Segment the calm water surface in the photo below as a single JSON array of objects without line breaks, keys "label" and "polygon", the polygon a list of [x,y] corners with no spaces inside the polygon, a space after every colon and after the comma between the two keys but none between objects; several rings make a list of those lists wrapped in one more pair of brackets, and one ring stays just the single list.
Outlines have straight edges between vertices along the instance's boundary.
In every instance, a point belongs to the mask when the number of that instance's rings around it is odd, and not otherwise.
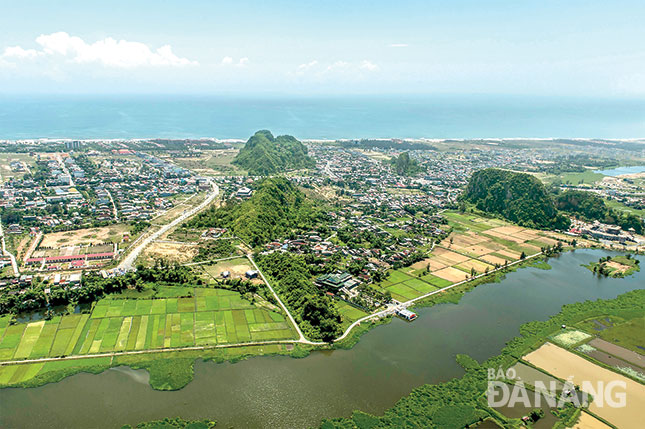
[{"label": "calm water surface", "polygon": [[54,384],[32,389],[0,389],[0,427],[116,427],[148,420],[179,416],[190,419],[213,418],[223,427],[302,428],[316,426],[323,417],[349,416],[354,409],[380,414],[412,389],[426,383],[440,382],[464,374],[455,361],[455,354],[466,353],[480,361],[498,353],[507,341],[517,335],[520,324],[532,320],[543,320],[558,312],[563,304],[591,299],[612,298],[627,291],[645,287],[645,271],[624,279],[598,279],[579,265],[596,260],[608,252],[593,250],[578,250],[551,260],[552,270],[523,269],[511,274],[502,282],[483,285],[466,294],[458,305],[447,304],[418,310],[419,318],[411,324],[397,319],[366,334],[353,349],[328,352],[317,352],[304,359],[284,357],[260,357],[232,364],[196,363],[195,380],[182,390],[174,392],[156,392],[147,385],[147,373],[123,368],[112,369],[98,375],[79,374]]},{"label": "calm water surface", "polygon": [[645,136],[645,99],[611,99],[522,96],[467,95],[286,97],[276,96],[252,97],[214,96],[127,96],[123,95],[103,96],[0,96],[0,139],[57,138],[144,138],[157,137],[180,138],[209,137],[246,139],[258,129],[270,129],[276,134],[290,134],[303,139],[318,139],[396,137],[410,138],[569,137],[624,138]]},{"label": "calm water surface", "polygon": [[645,172],[645,166],[622,166],[624,167],[619,167],[612,169],[604,170],[600,170],[595,172],[608,176],[616,176],[628,174],[635,174]]}]

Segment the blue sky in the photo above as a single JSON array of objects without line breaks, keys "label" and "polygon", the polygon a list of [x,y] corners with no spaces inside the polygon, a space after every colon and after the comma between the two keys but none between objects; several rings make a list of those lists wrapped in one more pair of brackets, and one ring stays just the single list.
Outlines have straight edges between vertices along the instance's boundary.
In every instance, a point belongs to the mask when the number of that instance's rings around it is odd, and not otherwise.
[{"label": "blue sky", "polygon": [[97,93],[356,94],[404,93],[523,94],[603,97],[643,97],[645,93],[645,1],[459,1],[232,1],[128,1],[92,2],[75,0],[14,2],[3,0],[0,12],[0,93]]}]

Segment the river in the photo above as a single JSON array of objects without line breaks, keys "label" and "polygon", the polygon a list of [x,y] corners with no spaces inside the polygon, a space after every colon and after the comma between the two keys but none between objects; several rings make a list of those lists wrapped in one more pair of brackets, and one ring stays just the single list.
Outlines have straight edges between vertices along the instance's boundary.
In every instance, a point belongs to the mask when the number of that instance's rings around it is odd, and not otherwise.
[{"label": "river", "polygon": [[380,414],[417,386],[444,381],[464,373],[455,361],[455,354],[466,353],[480,361],[498,353],[507,341],[518,334],[520,324],[533,320],[543,320],[558,312],[563,304],[591,299],[612,298],[627,291],[645,287],[645,271],[623,279],[597,278],[580,264],[598,260],[608,252],[586,249],[568,253],[551,260],[552,270],[526,268],[510,274],[501,282],[481,285],[465,295],[458,305],[446,304],[416,310],[420,318],[411,323],[398,320],[370,331],[350,350],[316,352],[304,359],[285,357],[259,357],[236,363],[218,364],[198,361],[195,366],[195,380],[183,389],[175,392],[153,391],[147,383],[147,372],[121,368],[112,369],[98,375],[80,374],[35,389],[0,389],[0,427],[118,427],[143,421],[178,416],[188,419],[213,418],[223,427],[299,428],[317,426],[323,417],[349,416],[354,409]]}]

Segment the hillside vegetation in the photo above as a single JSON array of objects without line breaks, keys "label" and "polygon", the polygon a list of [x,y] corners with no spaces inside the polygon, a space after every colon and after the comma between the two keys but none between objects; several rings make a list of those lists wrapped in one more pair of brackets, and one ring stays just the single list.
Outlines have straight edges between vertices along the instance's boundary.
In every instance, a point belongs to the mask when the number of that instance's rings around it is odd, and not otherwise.
[{"label": "hillside vegetation", "polygon": [[622,214],[615,210],[608,207],[602,198],[595,194],[589,192],[573,190],[569,190],[558,195],[555,200],[556,206],[558,209],[568,213],[586,221],[592,221],[597,220],[604,223],[615,224],[626,230],[633,228],[637,233],[641,234],[645,230],[642,220],[636,215],[629,213]]},{"label": "hillside vegetation", "polygon": [[242,202],[235,200],[228,200],[224,206],[219,208],[213,207],[199,214],[189,221],[186,226],[195,228],[212,227],[228,228],[237,236],[246,241],[250,246],[255,247],[296,232],[309,230],[323,219],[323,214],[301,191],[284,177],[265,178],[259,185],[249,200]]},{"label": "hillside vegetation", "polygon": [[283,172],[287,170],[294,169],[311,168],[315,166],[315,161],[307,155],[307,149],[302,143],[292,136],[285,135],[274,137],[270,131],[266,130],[262,130],[256,132],[246,143],[244,147],[240,150],[233,163],[243,169],[247,170],[250,175],[258,175],[263,176]]},{"label": "hillside vegetation", "polygon": [[272,278],[276,290],[281,296],[293,315],[304,334],[310,339],[318,341],[331,341],[342,333],[341,320],[338,310],[330,297],[325,295],[324,291],[312,283],[310,266],[302,255],[294,255],[287,253],[272,253],[258,256],[258,263],[264,272]]},{"label": "hillside vegetation", "polygon": [[510,221],[526,227],[548,229],[554,228],[563,229],[568,227],[570,221],[563,214],[559,213],[551,197],[542,183],[532,175],[504,170],[490,168],[475,172],[471,177],[463,195],[465,200],[475,204],[477,208],[483,211],[500,215]]}]

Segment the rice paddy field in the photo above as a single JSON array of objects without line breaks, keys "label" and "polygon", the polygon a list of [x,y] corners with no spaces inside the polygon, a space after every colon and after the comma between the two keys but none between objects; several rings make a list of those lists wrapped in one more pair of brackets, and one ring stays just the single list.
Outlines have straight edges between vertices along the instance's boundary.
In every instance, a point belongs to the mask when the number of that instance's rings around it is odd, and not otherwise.
[{"label": "rice paddy field", "polygon": [[590,382],[596,387],[600,381],[605,385],[611,382],[619,381],[624,383],[627,399],[625,407],[602,406],[603,401],[595,396],[589,407],[590,411],[616,426],[622,428],[635,428],[640,427],[640,414],[645,407],[645,388],[639,383],[600,366],[574,353],[547,342],[543,346],[523,357],[525,361],[562,380],[571,379],[573,383],[580,384],[584,381]]},{"label": "rice paddy field", "polygon": [[389,290],[395,300],[408,301],[433,291],[465,280],[471,276],[472,270],[479,274],[492,270],[499,266],[519,260],[522,253],[529,256],[540,252],[542,247],[555,245],[559,239],[564,240],[566,237],[553,234],[512,225],[500,219],[486,218],[472,214],[463,214],[455,212],[444,213],[454,231],[432,251],[427,258],[408,267],[390,272],[389,276],[378,286],[383,290]]},{"label": "rice paddy field", "polygon": [[34,322],[9,325],[8,317],[0,318],[0,361],[97,354],[102,353],[244,343],[254,341],[279,340],[296,338],[293,329],[283,314],[257,307],[241,297],[239,293],[222,289],[193,288],[192,297],[149,299],[104,299],[96,303],[89,314],[72,314]]}]

